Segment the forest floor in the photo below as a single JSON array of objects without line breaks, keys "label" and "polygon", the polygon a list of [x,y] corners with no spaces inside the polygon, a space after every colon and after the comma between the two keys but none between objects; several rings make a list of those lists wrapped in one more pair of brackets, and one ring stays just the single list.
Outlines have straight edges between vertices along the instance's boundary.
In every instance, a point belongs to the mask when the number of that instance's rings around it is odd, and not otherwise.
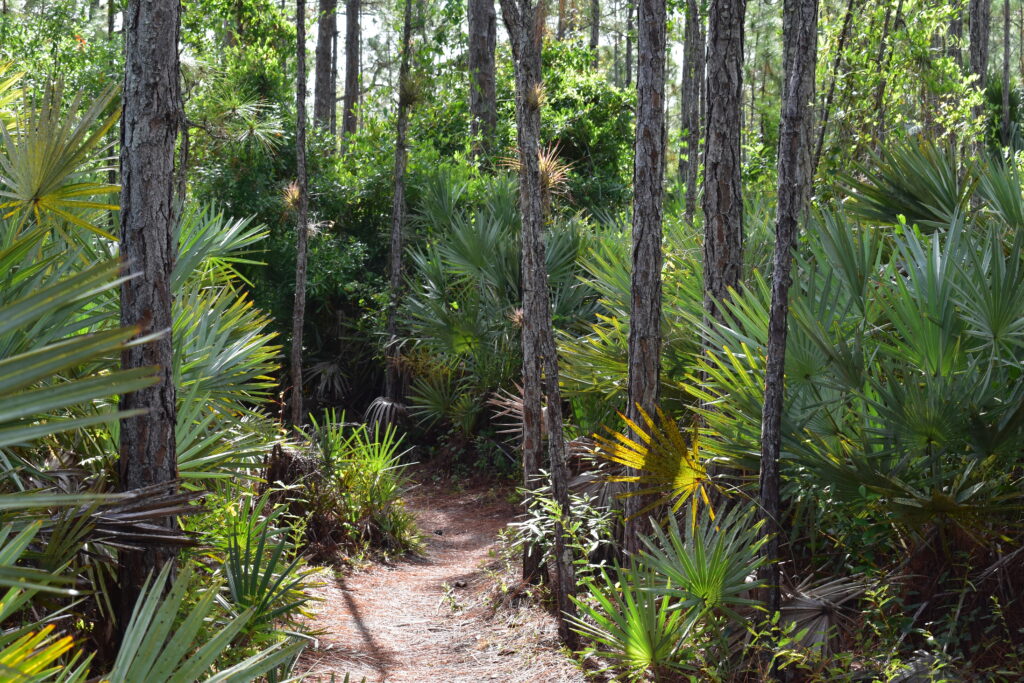
[{"label": "forest floor", "polygon": [[559,649],[554,616],[528,599],[515,599],[513,572],[500,557],[498,533],[517,513],[499,489],[480,487],[457,493],[436,483],[422,483],[410,491],[405,502],[415,516],[425,542],[421,555],[402,558],[389,565],[377,564],[348,575],[325,570],[316,577],[323,583],[312,591],[321,599],[310,608],[315,613],[309,626],[319,632],[316,642],[304,652],[297,671],[309,674],[309,681],[342,683],[348,673],[353,683],[364,678],[370,683],[414,682],[461,683],[492,681],[508,683],[585,681],[580,669]]}]

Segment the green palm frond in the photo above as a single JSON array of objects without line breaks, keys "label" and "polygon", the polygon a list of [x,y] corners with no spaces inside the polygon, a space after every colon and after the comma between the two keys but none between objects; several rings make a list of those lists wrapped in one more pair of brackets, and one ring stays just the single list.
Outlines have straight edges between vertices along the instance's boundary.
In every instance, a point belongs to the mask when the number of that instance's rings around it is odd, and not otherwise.
[{"label": "green palm frond", "polygon": [[977,191],[990,210],[994,212],[1007,227],[1017,230],[1024,228],[1024,198],[1021,191],[1021,178],[1016,164],[994,161],[981,168]]},{"label": "green palm frond", "polygon": [[309,571],[301,569],[302,557],[295,553],[284,527],[275,526],[281,521],[285,509],[269,505],[270,491],[248,505],[234,520],[224,567],[231,603],[239,610],[253,610],[248,628],[263,627],[286,615],[296,613],[309,599],[302,589]]},{"label": "green palm frond", "polygon": [[928,144],[908,144],[886,147],[867,165],[861,167],[856,176],[851,175],[843,178],[850,198],[847,205],[853,213],[869,222],[890,225],[899,225],[901,215],[909,225],[916,225],[929,232],[948,226],[958,216],[963,215],[967,207],[967,201],[975,181],[961,172],[954,152]]},{"label": "green palm frond", "polygon": [[[118,186],[97,181],[98,174],[104,169],[93,167],[92,161],[106,149],[105,138],[119,118],[120,110],[111,106],[117,97],[117,88],[112,86],[86,107],[83,93],[77,94],[65,111],[62,86],[58,84],[46,89],[38,108],[30,106],[18,117],[14,132],[0,129],[3,145],[0,155],[0,213],[6,217],[16,216],[23,227],[31,221],[40,225],[63,222],[89,231],[111,240],[116,238],[91,219],[90,212],[117,210],[117,205],[98,198],[118,192]],[[74,242],[72,233],[64,236]]]},{"label": "green palm frond", "polygon": [[447,368],[441,368],[434,372],[415,378],[412,384],[409,412],[424,424],[429,426],[447,419],[451,416],[460,396],[461,382]]},{"label": "green palm frond", "polygon": [[[67,413],[70,408],[151,385],[155,380],[154,371],[148,368],[109,371],[101,370],[67,380],[55,379],[96,359],[114,357],[138,332],[133,329],[113,329],[83,334],[85,330],[66,328],[67,338],[35,345],[27,350],[0,357],[0,448],[28,443],[58,432],[113,421],[122,416],[122,412]],[[36,323],[51,316],[54,311],[73,311],[76,306],[87,310],[95,293],[115,287],[122,281],[116,278],[118,263],[101,263],[74,275],[53,280],[49,285],[3,304],[0,308],[0,349],[11,347],[10,340],[30,332]],[[0,252],[0,269],[6,264],[16,270],[20,258],[31,256],[22,249],[24,245],[38,243],[38,233],[27,233],[7,249]]]},{"label": "green palm frond", "polygon": [[571,596],[582,617],[567,617],[572,629],[595,644],[592,649],[596,655],[626,665],[632,680],[641,680],[649,672],[664,674],[671,670],[691,670],[680,651],[680,647],[687,639],[695,622],[687,618],[686,612],[677,608],[670,597],[655,592],[660,580],[647,565],[639,564],[629,571],[618,570],[619,581],[612,580],[606,571],[602,570],[600,583],[588,582],[582,598]]},{"label": "green palm frond", "polygon": [[271,322],[270,317],[255,307],[246,293],[236,293],[223,286],[203,286],[195,280],[190,280],[177,292],[173,330],[175,350],[174,378],[183,395],[203,395],[208,402],[224,409],[239,409],[247,403],[267,400],[276,383],[272,376],[276,369],[280,347],[272,344],[276,334],[267,330]]},{"label": "green palm frond", "polygon": [[[19,604],[36,592],[51,592],[66,595],[75,595],[76,591],[71,586],[73,579],[62,575],[35,568],[20,565],[43,525],[43,521],[33,521],[16,532],[14,523],[6,524],[0,531],[0,586],[8,587],[8,593],[0,602],[0,615],[13,611],[13,602]],[[37,499],[33,504],[39,504]]]},{"label": "green palm frond", "polygon": [[244,478],[253,478],[262,466],[267,449],[282,439],[275,422],[265,414],[249,409],[236,411],[219,408],[206,394],[191,394],[179,396],[176,429],[176,440],[179,475],[183,481],[199,483],[204,480]]},{"label": "green palm frond", "polygon": [[254,616],[254,609],[248,609],[236,616],[228,617],[213,635],[201,643],[197,639],[213,615],[217,589],[203,591],[194,605],[184,607],[192,572],[191,566],[186,565],[164,594],[171,567],[168,563],[158,575],[147,582],[138,599],[113,667],[104,680],[117,681],[146,681],[150,683],[189,683],[200,680],[210,683],[241,683],[249,681],[295,658],[305,644],[302,640],[290,638],[260,651],[252,657],[227,669],[213,672],[212,667]]},{"label": "green palm frond", "polygon": [[11,106],[22,98],[22,91],[18,84],[25,73],[12,70],[12,63],[0,63],[0,127],[7,128],[13,124],[14,119]]},{"label": "green palm frond", "polygon": [[[757,601],[747,596],[761,584],[750,579],[766,560],[760,550],[768,539],[763,530],[764,520],[753,522],[753,508],[734,505],[728,512],[715,518],[710,515],[700,515],[698,523],[683,535],[675,518],[671,517],[667,533],[655,526],[653,537],[642,537],[645,546],[640,561],[661,577],[662,584],[655,591],[679,599],[684,610],[694,612],[695,618],[723,616],[737,623],[746,622],[737,610],[758,605]],[[688,516],[693,520],[699,516],[692,508]]]},{"label": "green palm frond", "polygon": [[268,229],[248,219],[231,220],[213,208],[190,205],[184,212],[177,226],[178,253],[172,276],[172,287],[176,290],[182,289],[188,279],[199,279],[205,283],[228,284],[236,280],[246,282],[236,266],[260,263],[247,257],[257,243],[268,235]]}]

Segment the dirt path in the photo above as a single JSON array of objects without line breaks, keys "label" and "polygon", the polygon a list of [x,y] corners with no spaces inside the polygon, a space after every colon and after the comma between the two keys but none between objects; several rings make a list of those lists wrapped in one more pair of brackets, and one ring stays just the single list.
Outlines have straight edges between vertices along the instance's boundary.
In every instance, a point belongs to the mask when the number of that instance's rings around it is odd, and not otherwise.
[{"label": "dirt path", "polygon": [[394,566],[374,566],[368,571],[342,577],[325,571],[321,577],[325,584],[313,590],[323,600],[312,607],[316,614],[312,627],[323,632],[315,646],[306,650],[298,671],[311,673],[310,681],[343,681],[347,672],[355,683],[365,676],[370,683],[463,683],[494,680],[504,683],[583,681],[583,676],[559,650],[553,617],[533,606],[504,608],[493,615],[489,606],[495,579],[487,568],[499,565],[495,557],[497,534],[515,512],[484,490],[453,495],[431,485],[421,485],[406,499],[424,535],[426,547],[422,557],[405,559]]}]

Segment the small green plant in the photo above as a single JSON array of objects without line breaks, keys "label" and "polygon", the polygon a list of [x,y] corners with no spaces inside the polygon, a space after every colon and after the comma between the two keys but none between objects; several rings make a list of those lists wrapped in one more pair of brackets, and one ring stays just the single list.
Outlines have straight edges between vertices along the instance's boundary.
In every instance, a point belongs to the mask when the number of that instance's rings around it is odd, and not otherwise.
[{"label": "small green plant", "polygon": [[248,625],[249,630],[263,628],[280,619],[291,620],[309,599],[302,588],[309,571],[302,569],[302,560],[297,554],[285,528],[278,526],[285,511],[269,504],[269,491],[247,506],[240,515],[232,520],[233,532],[230,536],[224,567],[231,603],[238,609],[251,609],[253,613]]},{"label": "small green plant", "polygon": [[207,621],[214,617],[216,590],[207,590],[184,615],[182,607],[192,575],[191,565],[186,565],[164,595],[171,567],[169,563],[153,580],[147,582],[137,602],[112,670],[103,680],[118,681],[144,681],[158,683],[183,683],[199,680],[224,683],[250,681],[294,659],[304,646],[306,641],[296,638],[283,640],[230,667],[207,676],[217,660],[228,649],[258,612],[255,607],[249,607],[237,615],[226,618],[220,628],[207,640],[197,643],[197,638]]},{"label": "small green plant", "polygon": [[[570,494],[570,513],[567,518],[565,530],[570,540],[569,546],[572,551],[578,580],[582,581],[597,574],[604,566],[604,556],[612,549],[615,520],[615,512],[607,507],[600,506],[594,496],[585,492]],[[520,553],[526,548],[539,549],[545,562],[550,561],[554,546],[555,522],[559,515],[559,508],[553,497],[550,484],[528,493],[520,488],[519,492],[528,502],[525,518],[507,525],[512,532],[508,550],[513,553]],[[546,480],[547,476],[542,470],[540,477]]]},{"label": "small green plant", "polygon": [[615,580],[602,568],[599,581],[588,581],[582,597],[573,599],[579,609],[580,618],[570,618],[573,630],[592,641],[591,651],[598,656],[611,660],[625,667],[631,680],[639,680],[649,673],[657,676],[673,670],[686,670],[690,664],[682,659],[680,648],[695,623],[684,610],[679,609],[670,596],[655,591],[664,582],[653,570],[641,564],[630,570],[618,570]]},{"label": "small green plant", "polygon": [[357,552],[368,547],[388,553],[399,553],[418,549],[419,540],[412,515],[405,509],[402,497],[410,482],[404,473],[409,463],[403,463],[402,438],[393,426],[350,424],[345,422],[344,415],[328,410],[321,421],[311,418],[312,428],[307,435],[316,459],[316,472],[303,480],[300,497],[309,519],[307,541],[331,547],[340,545]]},{"label": "small green plant", "polygon": [[[714,518],[709,514],[690,527],[684,535],[674,517],[670,517],[667,532],[655,527],[652,537],[642,538],[646,549],[638,559],[662,579],[657,591],[679,599],[679,606],[697,618],[717,623],[724,619],[743,624],[747,619],[737,611],[758,606],[758,601],[748,596],[761,585],[752,578],[765,560],[760,550],[768,537],[762,532],[763,520],[752,522],[752,509],[735,506],[725,514]],[[697,515],[692,509],[687,516],[694,519]]]}]

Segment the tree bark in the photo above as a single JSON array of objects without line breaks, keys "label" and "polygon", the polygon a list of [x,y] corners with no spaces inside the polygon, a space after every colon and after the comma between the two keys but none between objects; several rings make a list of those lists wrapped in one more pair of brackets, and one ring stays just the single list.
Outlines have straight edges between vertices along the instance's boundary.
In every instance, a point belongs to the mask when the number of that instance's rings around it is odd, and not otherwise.
[{"label": "tree bark", "polygon": [[696,211],[697,183],[700,161],[699,146],[702,126],[700,102],[701,83],[704,78],[704,65],[705,55],[703,26],[697,0],[687,0],[685,18],[683,79],[681,86],[681,93],[684,134],[684,154],[680,154],[680,176],[686,183],[685,216],[687,221],[692,222]]},{"label": "tree bark", "polygon": [[707,113],[707,129],[705,143],[703,211],[705,215],[704,268],[705,308],[709,317],[721,320],[720,303],[729,298],[729,289],[739,286],[742,271],[743,211],[741,183],[740,124],[742,96],[743,45],[745,0],[711,0],[709,11],[706,99]]},{"label": "tree bark", "polygon": [[342,136],[346,137],[355,133],[357,129],[357,122],[356,109],[359,97],[360,63],[359,57],[360,41],[360,22],[361,0],[346,0],[346,7],[345,74],[345,84],[342,125]]},{"label": "tree bark", "polygon": [[337,94],[338,72],[338,34],[337,25],[335,22],[335,28],[331,42],[331,81],[333,85],[333,95],[334,99],[330,111],[330,132],[332,137],[337,135],[337,104],[338,98]]},{"label": "tree bark", "polygon": [[[523,464],[525,485],[528,490],[536,488],[542,443],[541,417],[543,394],[547,394],[549,466],[554,496],[561,513],[555,520],[555,593],[558,611],[560,638],[572,648],[577,639],[565,618],[576,613],[570,598],[575,592],[575,580],[571,554],[566,537],[566,521],[570,512],[558,369],[547,280],[539,167],[540,104],[542,86],[541,55],[545,13],[545,3],[534,4],[531,0],[501,0],[502,12],[511,43],[515,65],[517,133],[520,161],[519,181],[521,225],[523,320],[522,327],[523,371]],[[534,557],[524,555],[524,580],[531,580],[539,565]]]},{"label": "tree bark", "polygon": [[475,152],[479,159],[486,158],[492,150],[497,126],[495,61],[496,37],[496,15],[494,0],[468,0],[468,17],[469,33],[468,60],[470,87],[471,132]]},{"label": "tree bark", "polygon": [[631,87],[633,80],[633,48],[634,18],[635,0],[627,0],[627,23],[625,53],[625,87]]},{"label": "tree bark", "polygon": [[591,0],[590,5],[590,24],[589,47],[593,56],[593,67],[596,71],[599,65],[600,21],[601,17],[600,0]]},{"label": "tree bark", "polygon": [[[633,187],[631,301],[628,347],[628,395],[627,416],[636,424],[643,424],[642,412],[655,418],[659,387],[661,335],[662,204],[665,161],[665,113],[664,109],[666,30],[666,0],[638,0],[638,46],[637,101]],[[640,535],[650,527],[637,513],[645,506],[639,496],[633,495],[625,499],[626,520],[624,534],[624,548],[627,553],[637,553],[641,548]],[[633,485],[629,488],[635,493],[638,487]]]},{"label": "tree bark", "polygon": [[[158,337],[123,350],[121,361],[123,369],[159,366],[159,383],[121,397],[121,409],[145,413],[121,419],[120,430],[119,486],[124,491],[178,479],[175,435],[176,401],[173,368],[171,276],[177,249],[174,238],[176,216],[174,163],[176,139],[183,118],[178,50],[181,4],[176,0],[161,1],[130,0],[124,13],[125,67],[121,129],[121,233],[120,256],[124,271],[139,274],[121,285],[121,324]],[[118,627],[122,634],[147,576],[175,558],[172,547],[120,553]]]},{"label": "tree bark", "polygon": [[1010,30],[1011,25],[1009,0],[1004,0],[1003,50],[1002,94],[1001,111],[1001,141],[1004,146],[1009,146],[1011,133],[1010,108]]},{"label": "tree bark", "polygon": [[970,0],[969,9],[970,59],[971,73],[978,75],[978,87],[984,90],[987,84],[989,52],[989,39],[991,19],[991,0]]},{"label": "tree bark", "polygon": [[307,167],[306,162],[306,63],[305,0],[296,0],[297,49],[296,84],[296,132],[297,238],[296,273],[293,314],[292,341],[290,360],[292,387],[290,423],[295,428],[303,423],[303,400],[302,353],[307,281],[308,211]]},{"label": "tree bark", "polygon": [[811,139],[817,46],[818,0],[785,0],[783,23],[783,86],[778,154],[778,199],[776,223],[776,241],[773,265],[761,442],[760,506],[769,540],[763,548],[769,562],[761,569],[761,577],[767,582],[767,607],[769,617],[780,610],[779,546],[781,533],[779,456],[781,443],[781,419],[783,408],[784,377],[791,264],[801,221],[806,218],[811,184]]},{"label": "tree bark", "polygon": [[407,135],[410,103],[409,94],[410,47],[412,16],[412,0],[405,0],[399,75],[399,94],[394,171],[394,185],[389,262],[389,287],[390,297],[387,316],[386,380],[385,397],[396,404],[402,400],[402,387],[397,344],[397,315],[402,283],[403,234],[406,210],[405,189],[405,177],[407,161]]},{"label": "tree bark", "polygon": [[315,56],[315,87],[313,117],[315,127],[330,130],[333,111],[336,107],[337,93],[333,63],[334,56],[332,48],[337,29],[337,0],[319,0],[317,40]]}]

